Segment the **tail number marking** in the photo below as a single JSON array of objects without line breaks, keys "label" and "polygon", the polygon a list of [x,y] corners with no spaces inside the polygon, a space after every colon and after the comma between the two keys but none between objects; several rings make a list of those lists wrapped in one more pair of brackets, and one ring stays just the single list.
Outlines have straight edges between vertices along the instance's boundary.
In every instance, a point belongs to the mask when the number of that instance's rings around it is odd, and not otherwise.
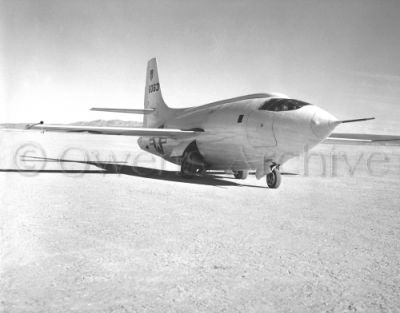
[{"label": "tail number marking", "polygon": [[149,85],[149,93],[155,92],[159,91],[160,87],[160,84],[158,83],[154,83],[156,84]]}]

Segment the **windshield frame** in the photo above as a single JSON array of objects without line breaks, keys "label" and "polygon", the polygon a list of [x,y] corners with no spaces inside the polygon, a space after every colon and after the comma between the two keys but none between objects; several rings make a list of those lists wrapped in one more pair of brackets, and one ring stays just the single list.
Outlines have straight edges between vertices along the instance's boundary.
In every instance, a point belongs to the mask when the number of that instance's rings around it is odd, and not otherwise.
[{"label": "windshield frame", "polygon": [[306,102],[294,99],[286,98],[272,98],[263,102],[258,108],[258,110],[277,112],[280,112],[297,110],[303,107],[311,104]]}]

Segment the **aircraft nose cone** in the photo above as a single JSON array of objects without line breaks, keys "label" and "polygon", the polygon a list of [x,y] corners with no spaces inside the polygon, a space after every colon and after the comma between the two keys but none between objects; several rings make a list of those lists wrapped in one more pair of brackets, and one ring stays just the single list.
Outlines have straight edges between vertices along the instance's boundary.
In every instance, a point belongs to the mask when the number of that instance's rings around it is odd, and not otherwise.
[{"label": "aircraft nose cone", "polygon": [[311,120],[311,129],[314,135],[321,140],[327,137],[333,130],[338,124],[338,121],[334,116],[327,112],[319,108],[316,108],[317,110]]}]

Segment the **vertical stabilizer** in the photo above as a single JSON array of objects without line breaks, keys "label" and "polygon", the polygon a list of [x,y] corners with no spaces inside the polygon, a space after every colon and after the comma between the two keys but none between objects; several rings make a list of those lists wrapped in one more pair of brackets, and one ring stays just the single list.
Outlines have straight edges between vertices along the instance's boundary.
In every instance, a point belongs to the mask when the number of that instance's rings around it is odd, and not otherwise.
[{"label": "vertical stabilizer", "polygon": [[152,109],[156,110],[152,113],[144,115],[143,122],[143,127],[162,127],[168,114],[169,109],[165,103],[162,96],[161,89],[157,67],[157,63],[155,58],[148,61],[146,76],[146,82],[144,104],[144,109]]}]

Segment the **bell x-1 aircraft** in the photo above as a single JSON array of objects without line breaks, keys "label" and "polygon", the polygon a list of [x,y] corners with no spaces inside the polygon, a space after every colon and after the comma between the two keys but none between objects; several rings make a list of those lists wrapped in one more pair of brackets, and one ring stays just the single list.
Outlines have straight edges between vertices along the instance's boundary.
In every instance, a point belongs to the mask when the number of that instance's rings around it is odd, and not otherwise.
[{"label": "bell x-1 aircraft", "polygon": [[144,109],[93,108],[90,110],[134,114],[143,114],[143,128],[48,125],[42,122],[28,127],[51,131],[74,132],[86,132],[96,134],[139,136],[138,143],[140,148],[181,166],[181,175],[186,178],[217,170],[232,171],[236,179],[245,179],[250,170],[254,170],[258,180],[266,175],[266,182],[269,188],[278,188],[281,181],[280,166],[289,160],[307,151],[323,141],[332,140],[371,142],[385,140],[399,140],[400,137],[388,137],[376,135],[371,137],[353,134],[331,134],[339,124],[369,120],[374,118],[339,120],[318,106],[279,94],[269,93],[252,94],[215,102],[196,107],[182,108],[171,108],[166,105],[162,96],[156,60],[154,57],[148,63],[146,77]]}]

